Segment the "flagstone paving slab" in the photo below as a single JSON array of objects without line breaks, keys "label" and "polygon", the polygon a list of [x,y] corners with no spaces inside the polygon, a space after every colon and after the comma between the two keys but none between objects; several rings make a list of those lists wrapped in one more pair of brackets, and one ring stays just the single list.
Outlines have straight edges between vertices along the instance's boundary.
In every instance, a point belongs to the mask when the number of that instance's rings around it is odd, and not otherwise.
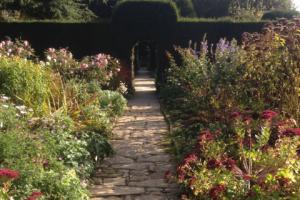
[{"label": "flagstone paving slab", "polygon": [[154,79],[150,77],[146,71],[137,76],[135,80],[136,95],[128,101],[128,108],[124,116],[119,119],[113,131],[113,138],[110,142],[116,153],[112,157],[106,158],[95,175],[95,185],[91,186],[90,189],[92,200],[177,200],[178,186],[173,183],[167,183],[164,179],[165,172],[169,170],[174,171],[174,164],[171,156],[166,151],[168,143],[167,142],[168,127],[163,116],[160,111],[160,106],[156,96],[156,92]]}]

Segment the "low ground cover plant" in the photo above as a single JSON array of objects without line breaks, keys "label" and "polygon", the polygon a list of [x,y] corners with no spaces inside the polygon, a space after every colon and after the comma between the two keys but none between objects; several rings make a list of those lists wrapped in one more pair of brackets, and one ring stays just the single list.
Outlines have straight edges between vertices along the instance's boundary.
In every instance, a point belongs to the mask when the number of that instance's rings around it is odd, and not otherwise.
[{"label": "low ground cover plant", "polygon": [[[22,200],[43,199],[76,199],[81,200],[90,198],[86,187],[88,179],[102,159],[114,152],[107,141],[110,135],[113,124],[116,118],[122,114],[126,105],[124,85],[119,79],[118,74],[120,67],[118,60],[107,55],[99,54],[79,61],[73,58],[72,53],[66,49],[47,49],[44,61],[34,57],[33,51],[27,41],[14,41],[8,40],[0,43],[0,132],[0,198],[6,200],[13,198]],[[16,176],[12,177],[9,172],[15,172]]]},{"label": "low ground cover plant", "polygon": [[298,18],[290,21],[282,20],[266,25],[263,33],[244,34],[242,44],[237,44],[236,40],[228,41],[222,38],[219,43],[210,47],[204,39],[199,48],[191,48],[187,49],[177,48],[169,56],[170,66],[166,69],[164,82],[159,83],[161,100],[172,122],[173,129],[172,138],[178,159],[180,163],[175,179],[182,184],[184,193],[182,199],[296,199],[299,195],[299,141],[298,129],[299,113],[299,100],[300,34],[300,22]]}]

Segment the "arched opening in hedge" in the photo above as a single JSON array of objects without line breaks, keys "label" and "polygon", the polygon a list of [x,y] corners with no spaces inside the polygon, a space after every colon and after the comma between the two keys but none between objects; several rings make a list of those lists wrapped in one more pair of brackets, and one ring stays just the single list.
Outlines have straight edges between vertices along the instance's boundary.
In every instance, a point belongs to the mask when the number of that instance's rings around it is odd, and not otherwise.
[{"label": "arched opening in hedge", "polygon": [[137,72],[141,69],[146,69],[150,71],[154,71],[157,67],[157,46],[155,41],[151,40],[143,40],[135,43],[132,48],[131,65],[132,77],[134,77]]}]

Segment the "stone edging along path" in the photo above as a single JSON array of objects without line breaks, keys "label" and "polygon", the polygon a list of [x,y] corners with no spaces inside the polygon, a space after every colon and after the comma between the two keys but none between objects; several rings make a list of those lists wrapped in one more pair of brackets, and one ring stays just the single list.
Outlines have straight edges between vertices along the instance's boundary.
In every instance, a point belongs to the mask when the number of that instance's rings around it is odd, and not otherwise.
[{"label": "stone edging along path", "polygon": [[135,84],[136,94],[128,103],[128,108],[124,116],[119,119],[113,131],[113,139],[110,141],[116,153],[111,157],[105,159],[99,170],[97,171],[95,179],[95,185],[90,188],[92,200],[174,200],[178,199],[176,196],[178,189],[176,184],[166,183],[164,179],[165,172],[169,170],[174,171],[175,166],[170,156],[166,151],[168,147],[167,141],[168,127],[163,116],[160,111],[160,106],[155,94],[155,85],[154,80],[146,71],[142,71],[135,79]]}]

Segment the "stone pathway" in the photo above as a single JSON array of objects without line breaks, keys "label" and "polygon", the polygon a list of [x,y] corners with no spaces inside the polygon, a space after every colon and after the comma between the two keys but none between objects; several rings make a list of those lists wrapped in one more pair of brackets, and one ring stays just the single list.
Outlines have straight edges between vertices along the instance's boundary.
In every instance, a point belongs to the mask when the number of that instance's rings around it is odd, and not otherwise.
[{"label": "stone pathway", "polygon": [[111,143],[116,153],[114,156],[106,159],[96,174],[95,185],[90,188],[92,200],[176,200],[176,194],[178,190],[177,186],[173,184],[169,184],[165,182],[164,177],[165,172],[169,170],[174,171],[174,166],[171,160],[171,156],[166,151],[168,145],[166,141],[166,134],[168,134],[168,128],[163,116],[160,111],[160,106],[155,94],[155,86],[154,79],[149,76],[147,71],[141,71],[135,80],[136,95],[128,103],[128,109],[124,116],[120,118],[113,131],[114,137]]}]

